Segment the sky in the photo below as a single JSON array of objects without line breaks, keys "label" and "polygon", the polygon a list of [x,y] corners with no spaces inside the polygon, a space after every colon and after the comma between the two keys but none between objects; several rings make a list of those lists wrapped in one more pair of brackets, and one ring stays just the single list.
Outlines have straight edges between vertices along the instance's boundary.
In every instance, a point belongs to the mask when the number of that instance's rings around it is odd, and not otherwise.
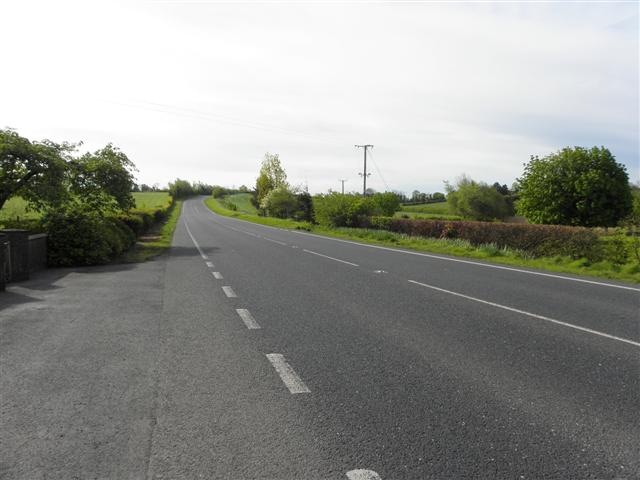
[{"label": "sky", "polygon": [[264,153],[278,153],[291,183],[315,193],[341,189],[339,179],[346,179],[345,190],[361,190],[362,152],[355,144],[373,144],[368,167],[368,186],[378,190],[443,192],[443,183],[465,174],[478,181],[513,184],[531,155],[545,156],[566,146],[607,146],[636,182],[639,176],[639,2],[401,2],[349,2],[83,1],[3,0],[0,37],[3,47],[0,80],[0,128],[8,127],[33,140],[82,142],[81,151],[93,151],[110,142],[122,149],[136,165],[138,182],[165,185],[175,177],[228,186],[254,185]]}]

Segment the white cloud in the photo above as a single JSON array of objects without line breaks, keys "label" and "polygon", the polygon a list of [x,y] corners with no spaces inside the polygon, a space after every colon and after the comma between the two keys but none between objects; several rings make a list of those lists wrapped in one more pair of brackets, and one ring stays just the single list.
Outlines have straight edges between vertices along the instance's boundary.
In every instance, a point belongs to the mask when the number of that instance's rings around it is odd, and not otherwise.
[{"label": "white cloud", "polygon": [[[511,183],[531,154],[543,155],[567,145],[606,145],[638,178],[638,8],[636,4],[560,5],[331,4],[132,3],[88,2],[66,3],[44,2],[8,2],[3,8],[4,24],[0,37],[4,45],[0,123],[30,137],[85,141],[86,148],[97,148],[112,140],[138,164],[140,181],[165,183],[176,176],[225,184],[252,184],[264,151],[279,152],[293,183],[308,183],[313,192],[339,187],[338,178],[349,178],[348,188],[358,189],[361,154],[352,144],[375,143],[373,157],[390,189],[441,191],[443,181],[465,172],[478,179]],[[372,164],[371,186],[383,190],[385,183]]]}]

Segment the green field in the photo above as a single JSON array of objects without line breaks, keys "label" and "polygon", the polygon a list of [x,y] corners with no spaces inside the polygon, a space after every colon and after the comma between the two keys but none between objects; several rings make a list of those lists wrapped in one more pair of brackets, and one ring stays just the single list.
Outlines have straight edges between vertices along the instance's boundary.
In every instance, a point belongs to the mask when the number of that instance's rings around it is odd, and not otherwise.
[{"label": "green field", "polygon": [[448,202],[440,202],[436,203],[425,204],[411,205],[401,205],[401,211],[405,212],[420,213],[435,214],[446,215],[451,214],[449,207]]},{"label": "green field", "polygon": [[170,197],[168,192],[134,192],[133,195],[136,204],[136,208],[147,209],[152,209],[165,206],[169,201]]},{"label": "green field", "polygon": [[239,194],[228,195],[223,199],[235,205],[236,205],[237,211],[254,215],[258,213],[256,208],[252,204],[250,200],[253,194],[247,193],[237,193]]},{"label": "green field", "polygon": [[[26,201],[19,197],[13,197],[8,200],[0,211],[0,221],[5,220],[14,220],[19,219],[24,220],[33,219],[37,219],[42,215],[38,212],[32,211],[27,211],[27,205]],[[169,202],[170,198],[168,192],[135,192],[133,194],[136,204],[136,208],[145,209],[152,209],[164,206]]]}]

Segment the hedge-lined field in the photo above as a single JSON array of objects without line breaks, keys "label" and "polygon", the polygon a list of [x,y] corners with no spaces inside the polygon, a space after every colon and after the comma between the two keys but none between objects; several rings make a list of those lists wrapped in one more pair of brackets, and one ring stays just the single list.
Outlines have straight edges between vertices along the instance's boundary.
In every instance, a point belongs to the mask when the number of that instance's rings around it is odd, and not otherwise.
[{"label": "hedge-lined field", "polygon": [[133,195],[137,209],[152,209],[165,206],[166,204],[171,202],[171,197],[168,192],[134,192]]},{"label": "hedge-lined field", "polygon": [[360,218],[360,228],[336,227],[247,214],[225,208],[224,202],[210,197],[204,202],[213,212],[251,222],[289,229],[301,229],[324,235],[375,244],[484,260],[507,265],[543,269],[558,272],[592,276],[640,283],[640,238],[626,235],[623,229],[611,229],[607,232],[593,229],[547,225],[508,224],[491,222],[433,221],[384,217]]}]

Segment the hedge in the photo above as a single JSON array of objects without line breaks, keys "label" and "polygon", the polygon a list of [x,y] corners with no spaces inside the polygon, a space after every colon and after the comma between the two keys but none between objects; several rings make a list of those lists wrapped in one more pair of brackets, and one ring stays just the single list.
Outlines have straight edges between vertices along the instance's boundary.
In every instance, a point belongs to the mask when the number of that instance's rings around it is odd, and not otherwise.
[{"label": "hedge", "polygon": [[447,221],[393,218],[389,217],[359,217],[359,227],[386,230],[413,236],[468,240],[472,245],[493,244],[500,248],[509,248],[523,251],[535,256],[569,256],[573,258],[586,258],[591,261],[600,261],[603,256],[602,245],[597,234],[588,228],[551,225],[539,225],[500,223],[473,221]]}]

